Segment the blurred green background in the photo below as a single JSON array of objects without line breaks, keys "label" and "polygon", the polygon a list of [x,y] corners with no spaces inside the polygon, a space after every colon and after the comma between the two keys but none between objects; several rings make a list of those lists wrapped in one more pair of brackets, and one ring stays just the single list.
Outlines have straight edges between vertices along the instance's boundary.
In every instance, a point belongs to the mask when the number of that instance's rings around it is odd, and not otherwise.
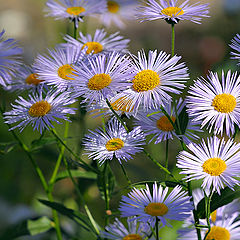
[{"label": "blurred green background", "polygon": [[[240,32],[240,0],[210,0],[210,18],[204,18],[201,25],[185,21],[179,23],[176,27],[176,54],[181,56],[188,66],[191,78],[188,85],[197,77],[204,76],[209,70],[218,71],[231,69],[237,71],[236,62],[230,59],[230,49],[228,45],[233,37]],[[22,219],[44,215],[51,215],[51,211],[38,202],[38,198],[46,198],[39,180],[29,160],[19,147],[15,147],[9,154],[0,154],[0,233],[12,224],[16,223]],[[46,18],[43,11],[45,0],[0,0],[0,29],[6,29],[5,37],[12,37],[18,40],[20,44],[24,49],[24,61],[30,65],[38,53],[46,52],[46,48],[51,48],[62,41],[62,37],[71,23],[64,21],[56,21],[51,17]],[[120,31],[121,35],[131,40],[129,50],[134,53],[141,49],[150,50],[163,50],[170,53],[171,37],[170,25],[162,20],[142,23],[133,20],[127,24],[126,28]],[[132,182],[152,180],[162,181],[165,175],[151,162],[139,153],[132,161],[127,162],[125,166]],[[96,183],[90,180],[79,180],[79,185],[84,194],[85,199],[97,221],[103,226],[105,211],[104,202],[100,196]],[[79,125],[79,115],[74,118],[70,128],[70,138],[67,144],[75,150],[79,149],[80,139],[88,129],[94,129],[101,124],[101,119],[94,119],[87,114],[84,125]],[[57,157],[56,144],[52,143],[36,151],[34,156],[46,176],[50,177]],[[71,180],[61,180],[55,185],[54,194],[55,200],[60,202],[71,208],[77,208],[75,192]],[[116,211],[122,194],[126,194],[126,181],[117,162],[112,161],[111,166],[117,180],[116,192],[111,202],[111,210]],[[90,239],[90,237],[73,223],[62,217],[61,222],[66,232],[74,233],[77,239]],[[150,143],[146,148],[160,161],[164,162],[164,143],[155,145]],[[14,141],[7,127],[0,117],[0,144]],[[80,24],[79,29],[83,28],[89,33],[94,33],[96,28],[104,27],[95,19],[87,19],[86,23]],[[32,130],[30,126],[21,133],[17,133],[28,144],[41,136]],[[174,168],[177,154],[180,149],[178,142],[170,140],[170,169]],[[16,94],[4,92],[0,87],[0,103],[6,102],[7,109],[10,109],[10,104],[16,98]],[[162,232],[163,239],[176,239],[176,230],[179,226],[179,222],[173,230],[165,227]],[[54,233],[50,232],[34,237],[24,237],[20,239],[54,239]],[[57,130],[62,136],[63,126],[57,125]],[[119,30],[113,27],[107,30],[110,34]],[[89,161],[86,156],[82,156],[84,160]],[[51,136],[47,132],[45,136]],[[209,2],[205,0],[201,2]],[[193,3],[197,1],[189,1]]]}]

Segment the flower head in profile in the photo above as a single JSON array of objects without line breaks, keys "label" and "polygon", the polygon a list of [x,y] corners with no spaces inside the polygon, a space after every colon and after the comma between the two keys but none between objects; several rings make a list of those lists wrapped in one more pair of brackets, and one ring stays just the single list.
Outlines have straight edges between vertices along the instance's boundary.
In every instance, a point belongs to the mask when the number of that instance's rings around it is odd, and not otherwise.
[{"label": "flower head in profile", "polygon": [[206,143],[203,139],[200,144],[190,143],[187,147],[190,152],[186,151],[181,151],[177,158],[177,167],[183,170],[179,173],[188,175],[184,178],[188,181],[197,180],[203,179],[202,188],[210,193],[211,187],[213,191],[217,191],[220,195],[220,189],[224,188],[224,184],[225,185],[232,189],[235,185],[239,185],[240,181],[234,178],[240,177],[240,155],[239,157],[240,144],[236,144],[231,139],[226,142],[216,137],[212,137],[207,139]]},{"label": "flower head in profile", "polygon": [[51,16],[58,20],[61,19],[70,19],[70,20],[75,22],[75,26],[77,29],[78,25],[78,21],[83,22],[83,18],[87,16],[90,16],[97,13],[102,13],[106,11],[106,4],[105,0],[87,0],[89,1],[81,0],[48,0],[46,3],[47,8],[44,10],[47,12],[47,16]]},{"label": "flower head in profile", "polygon": [[119,51],[127,51],[128,44],[130,40],[126,39],[125,39],[117,32],[109,36],[105,36],[108,35],[104,29],[97,29],[94,35],[87,34],[86,36],[81,32],[79,32],[79,36],[78,40],[75,39],[68,35],[66,35],[64,39],[67,41],[67,44],[72,44],[78,48],[82,49],[86,49],[86,54],[90,54],[90,53],[94,54],[103,53],[108,53],[114,51],[118,52]]},{"label": "flower head in profile", "polygon": [[[153,109],[158,109],[162,105],[171,102],[172,98],[169,93],[179,94],[182,92],[180,90],[184,88],[184,81],[190,77],[187,72],[187,68],[184,63],[177,63],[182,58],[177,56],[172,57],[164,52],[157,53],[157,50],[153,51],[150,51],[147,57],[144,51],[138,52],[138,59],[136,56],[134,59],[134,64],[133,75],[131,79],[131,83],[130,88],[116,95],[115,100],[120,99],[118,104],[121,104],[121,98],[124,102],[124,105],[126,105],[126,109],[133,109],[137,111],[141,105],[144,110]],[[128,101],[126,104],[126,98]]]},{"label": "flower head in profile", "polygon": [[140,127],[134,128],[129,134],[117,119],[113,119],[108,122],[106,129],[99,128],[94,131],[90,131],[90,133],[85,136],[83,142],[86,151],[89,157],[95,160],[99,161],[100,164],[107,160],[112,160],[115,155],[116,158],[121,164],[122,160],[127,161],[133,158],[132,155],[142,151],[143,149],[142,145],[144,145],[145,139]]},{"label": "flower head in profile", "polygon": [[233,55],[232,59],[237,59],[238,61],[238,65],[240,65],[240,35],[238,34],[237,34],[232,41],[231,45],[229,46],[235,51],[237,52],[231,52],[232,56]]},{"label": "flower head in profile", "polygon": [[219,134],[223,135],[224,131],[230,137],[234,134],[235,130],[234,124],[239,125],[240,121],[240,77],[237,72],[231,74],[230,69],[225,77],[223,70],[220,80],[217,73],[210,72],[210,74],[207,81],[206,79],[202,78],[195,81],[193,86],[191,86],[189,92],[188,90],[189,95],[186,100],[189,115],[196,121],[201,121],[201,127],[207,126],[209,133],[213,129],[215,135]]},{"label": "flower head in profile", "polygon": [[60,92],[55,90],[53,91],[48,91],[46,95],[41,91],[39,93],[31,94],[27,100],[22,97],[20,97],[16,100],[16,104],[12,104],[13,109],[9,112],[5,112],[4,115],[5,123],[10,124],[18,123],[9,130],[12,130],[18,127],[21,131],[28,125],[32,125],[33,129],[37,129],[41,134],[44,129],[48,129],[53,127],[52,122],[61,123],[56,119],[62,119],[68,121],[68,114],[73,114],[75,113],[74,109],[68,106],[77,101],[71,97],[70,93],[66,91],[62,93],[58,93]]},{"label": "flower head in profile", "polygon": [[9,83],[10,83],[12,78],[15,74],[16,69],[17,70],[21,63],[21,58],[22,50],[19,46],[18,48],[16,41],[12,39],[3,40],[3,36],[5,32],[4,29],[0,34],[0,85],[5,86]]},{"label": "flower head in profile", "polygon": [[186,0],[180,4],[178,0],[147,0],[146,5],[147,6],[142,6],[138,8],[138,12],[135,16],[141,21],[149,21],[153,20],[162,19],[166,20],[168,23],[175,24],[179,22],[181,20],[187,20],[200,24],[203,17],[210,17],[208,16],[209,12],[208,10],[209,8],[209,4],[199,4],[199,2],[196,3],[191,5],[189,4],[189,0]]},{"label": "flower head in profile", "polygon": [[78,48],[68,44],[65,48],[60,47],[56,47],[56,48],[52,50],[48,50],[48,54],[38,55],[33,66],[40,80],[44,80],[47,85],[55,85],[61,92],[71,87],[75,86],[75,82],[76,74],[74,73],[75,69],[74,69],[80,62],[84,60],[85,56],[85,52]]},{"label": "flower head in profile", "polygon": [[105,229],[107,231],[102,231],[100,234],[102,238],[104,238],[114,240],[142,240],[146,238],[150,235],[151,235],[151,230],[149,226],[145,223],[140,223],[135,220],[128,218],[127,221],[128,227],[125,227],[116,217],[115,220],[113,224],[109,224]]},{"label": "flower head in profile", "polygon": [[165,189],[160,185],[159,187],[155,181],[152,192],[146,183],[146,189],[138,189],[134,188],[127,196],[123,196],[120,205],[121,216],[126,217],[133,216],[133,218],[145,223],[149,223],[149,224],[154,227],[157,217],[160,222],[161,226],[169,225],[168,220],[176,220],[181,221],[188,217],[193,207],[190,201],[190,198],[185,191],[182,191],[182,187],[176,186],[169,194],[168,192],[169,190],[167,186]]}]

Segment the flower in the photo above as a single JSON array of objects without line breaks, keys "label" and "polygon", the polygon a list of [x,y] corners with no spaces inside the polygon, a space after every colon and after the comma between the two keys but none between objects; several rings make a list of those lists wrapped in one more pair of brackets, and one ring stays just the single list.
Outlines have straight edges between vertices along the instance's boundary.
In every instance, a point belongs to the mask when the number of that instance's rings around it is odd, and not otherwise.
[{"label": "flower", "polygon": [[79,64],[79,62],[84,60],[85,54],[82,50],[71,45],[67,45],[65,48],[57,47],[52,50],[48,50],[48,55],[38,55],[33,66],[40,79],[45,81],[49,85],[55,85],[60,91],[64,91],[70,87],[75,87],[75,81],[76,75],[74,72],[75,67]]},{"label": "flower", "polygon": [[20,122],[15,126],[10,129],[11,130],[18,128],[22,131],[30,123],[35,131],[36,128],[41,134],[43,130],[53,127],[51,122],[55,122],[60,123],[56,118],[62,119],[68,121],[68,114],[75,114],[75,109],[67,106],[77,101],[71,97],[70,93],[66,91],[62,93],[57,92],[59,91],[53,90],[55,91],[49,91],[44,97],[42,90],[37,93],[29,95],[29,99],[27,100],[20,96],[16,101],[16,105],[12,104],[13,109],[11,111],[4,113],[5,117],[5,123],[10,124],[17,123],[15,122]]},{"label": "flower", "polygon": [[111,52],[113,53],[102,55],[97,55],[89,59],[87,63],[81,62],[77,68],[76,66],[76,84],[77,96],[81,96],[85,97],[85,102],[89,100],[89,104],[95,101],[100,101],[104,99],[113,97],[117,92],[127,88],[129,85],[128,81],[132,76],[129,58],[125,55],[120,55],[122,54],[115,52]]},{"label": "flower", "polygon": [[138,12],[136,16],[141,22],[145,21],[149,21],[159,19],[163,19],[167,21],[168,23],[175,24],[179,22],[181,20],[189,20],[195,23],[201,24],[200,23],[203,17],[209,17],[208,14],[209,4],[199,4],[199,2],[196,3],[192,5],[189,5],[189,0],[185,0],[182,4],[177,4],[178,0],[168,0],[170,1],[162,0],[147,0],[146,5],[148,6],[142,6],[138,8]]},{"label": "flower", "polygon": [[[187,68],[184,63],[177,64],[181,57],[176,56],[172,57],[164,52],[157,53],[157,50],[153,51],[149,51],[148,60],[146,56],[144,51],[138,52],[138,59],[137,56],[134,60],[133,78],[132,76],[131,81],[131,88],[128,89],[120,93],[115,97],[115,101],[120,98],[119,103],[120,105],[122,101],[121,102],[121,97],[125,103],[123,104],[126,105],[126,109],[133,109],[137,112],[140,106],[143,106],[143,109],[146,110],[154,108],[154,109],[158,108],[162,105],[171,102],[172,98],[167,92],[178,94],[180,93],[179,89],[183,89],[185,80],[189,78],[189,76],[187,72]],[[128,99],[128,103],[126,103],[126,99]]]},{"label": "flower", "polygon": [[136,219],[142,222],[148,223],[154,227],[157,217],[160,222],[162,227],[168,225],[167,220],[176,220],[181,221],[188,217],[193,207],[190,201],[190,197],[187,196],[187,192],[183,191],[181,186],[176,186],[168,195],[168,186],[164,189],[160,184],[159,187],[155,181],[153,187],[152,194],[147,183],[146,185],[146,189],[139,189],[133,188],[131,192],[128,195],[128,197],[122,195],[122,201],[121,201],[119,210],[121,211],[121,216],[124,217],[134,216],[133,219]]},{"label": "flower", "polygon": [[91,0],[87,1],[83,0],[61,0],[57,1],[53,0],[48,0],[46,3],[47,8],[44,10],[47,12],[47,16],[50,16],[55,17],[56,20],[63,19],[69,19],[75,23],[75,26],[77,29],[78,25],[78,21],[83,22],[83,17],[98,13],[102,13],[106,11],[107,6],[105,0]]},{"label": "flower", "polygon": [[240,65],[240,36],[238,33],[231,42],[232,42],[230,46],[233,50],[238,51],[236,52],[231,52],[232,56],[233,55],[232,59],[237,59],[238,61],[238,65]]},{"label": "flower", "polygon": [[107,160],[112,160],[115,155],[119,162],[126,161],[133,158],[132,155],[142,151],[144,147],[140,147],[144,144],[145,139],[140,127],[134,128],[129,134],[122,125],[121,125],[117,119],[113,119],[108,122],[106,129],[99,128],[94,131],[90,131],[90,134],[85,135],[83,142],[89,158],[93,158],[93,160],[97,160],[101,164]]},{"label": "flower", "polygon": [[[106,36],[107,32],[103,29],[97,29],[95,32],[94,36],[89,35],[88,33],[85,37],[82,32],[79,32],[79,36],[78,40],[75,39],[68,35],[67,35],[63,38],[67,41],[67,45],[68,44],[71,44],[77,47],[77,48],[84,49],[86,48],[86,53],[88,54],[93,53],[91,54],[106,53],[114,51],[126,51],[128,44],[130,40],[126,39],[119,35],[119,32],[114,33],[107,37]],[[62,45],[66,45],[66,44],[62,44]]]},{"label": "flower", "polygon": [[124,28],[125,26],[125,24],[123,20],[130,20],[133,18],[134,12],[135,9],[138,4],[138,1],[134,0],[107,0],[107,11],[101,14],[100,16],[100,20],[104,26],[105,25],[106,27],[110,27],[112,23],[116,25],[116,26],[120,28]]},{"label": "flower", "polygon": [[[149,135],[154,134],[150,141],[151,143],[155,138],[155,144],[164,141],[168,139],[173,139],[174,136],[179,138],[181,137],[186,144],[190,142],[189,138],[198,139],[196,138],[200,138],[191,131],[200,131],[199,127],[198,127],[193,123],[192,119],[188,119],[187,123],[183,122],[179,119],[181,121],[180,125],[186,124],[185,128],[185,132],[183,132],[178,136],[172,124],[162,111],[158,112],[152,110],[147,112],[140,112],[136,117],[135,126],[141,126],[145,134],[145,135]],[[165,105],[165,109],[168,114],[173,122],[177,125],[175,110],[173,109],[173,105],[170,103]],[[176,107],[178,118],[179,118],[184,110],[185,102],[180,98],[176,103]]]},{"label": "flower", "polygon": [[116,218],[115,217],[115,221],[113,224],[109,224],[105,229],[107,231],[101,231],[100,235],[103,238],[115,240],[140,240],[144,239],[150,235],[151,234],[151,230],[147,224],[145,223],[139,223],[135,220],[133,220],[130,218],[127,219],[128,228],[127,228]]},{"label": "flower", "polygon": [[239,185],[239,181],[235,177],[240,177],[240,157],[238,153],[240,149],[240,144],[236,144],[231,139],[226,142],[216,137],[208,138],[206,144],[203,139],[201,144],[191,143],[186,147],[192,152],[184,151],[180,152],[177,158],[177,167],[183,170],[179,173],[188,175],[184,178],[188,181],[203,179],[202,188],[210,193],[211,187],[214,192],[216,190],[220,195],[220,189],[226,185],[233,190],[234,185]]},{"label": "flower", "polygon": [[188,90],[189,95],[186,100],[189,115],[194,118],[194,121],[202,121],[201,125],[203,128],[206,124],[210,133],[213,128],[214,130],[214,135],[221,134],[222,136],[224,129],[229,137],[234,134],[235,130],[234,124],[239,125],[240,121],[240,76],[238,76],[237,72],[231,74],[231,71],[229,70],[225,78],[224,71],[222,71],[222,79],[220,80],[217,73],[210,72],[210,76],[207,76],[208,81],[203,78],[201,78],[195,81],[193,86],[191,86],[189,92]]},{"label": "flower", "polygon": [[20,66],[21,62],[21,58],[22,50],[21,48],[17,46],[17,42],[13,39],[8,39],[4,41],[3,40],[3,36],[5,32],[4,29],[0,34],[0,85],[5,86],[10,82],[15,73],[15,70]]}]

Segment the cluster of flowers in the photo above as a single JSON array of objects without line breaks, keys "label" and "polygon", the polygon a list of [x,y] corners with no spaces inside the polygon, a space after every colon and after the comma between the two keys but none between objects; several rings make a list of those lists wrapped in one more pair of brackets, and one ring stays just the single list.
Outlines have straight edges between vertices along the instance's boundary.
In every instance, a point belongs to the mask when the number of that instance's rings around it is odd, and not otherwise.
[{"label": "cluster of flowers", "polygon": [[[41,132],[53,127],[52,122],[60,123],[58,119],[69,120],[69,115],[75,113],[75,109],[70,106],[80,98],[82,103],[87,104],[87,110],[92,113],[112,117],[105,128],[100,128],[85,135],[83,143],[90,159],[97,160],[101,164],[115,157],[119,162],[128,161],[135,154],[142,151],[148,135],[153,137],[149,140],[157,143],[176,137],[187,145],[188,150],[181,151],[177,158],[177,166],[185,176],[184,180],[189,181],[203,179],[202,188],[207,196],[216,191],[220,194],[220,190],[226,186],[232,189],[235,185],[239,185],[240,169],[240,144],[234,142],[233,136],[236,132],[236,126],[240,126],[240,76],[230,71],[221,75],[211,72],[207,79],[200,78],[191,86],[185,101],[181,99],[177,100],[172,95],[179,95],[185,86],[184,84],[189,78],[188,69],[179,56],[171,56],[164,52],[155,50],[146,53],[141,49],[136,57],[127,51],[129,41],[116,33],[106,37],[106,31],[97,29],[94,36],[79,34],[79,38],[75,39],[68,35],[64,37],[66,43],[57,46],[46,54],[38,55],[32,66],[19,67],[21,50],[12,39],[0,42],[0,82],[5,90],[14,91],[31,90],[28,101],[21,96],[17,99],[11,111],[5,113],[5,121],[9,124],[18,123],[10,129],[18,128],[22,130],[29,124]],[[160,226],[170,226],[168,220],[185,220],[185,229],[181,231],[179,239],[197,239],[193,216],[191,212],[203,196],[203,192],[194,194],[193,199],[178,185],[169,194],[169,189],[155,183],[151,189],[147,184],[145,189],[134,188],[127,196],[123,196],[120,205],[121,217],[128,217],[128,230],[118,219],[108,226],[102,236],[109,239],[139,240],[153,237],[151,229],[156,223]],[[201,19],[208,16],[208,4],[199,4],[189,5],[188,0],[179,5],[176,0],[164,1],[149,0],[138,9],[137,17],[140,21],[162,19],[173,25],[182,20],[189,20],[199,24]],[[61,0],[59,4],[52,0],[47,1],[49,15],[59,18],[68,18],[76,24],[86,16],[101,13],[103,21],[107,24],[111,19],[118,21],[113,15],[119,11],[121,4],[129,4],[133,1],[110,1],[100,0],[80,1]],[[206,239],[225,240],[240,239],[237,202],[233,202],[230,206],[224,206],[212,215],[211,220],[212,228]],[[191,141],[199,138],[195,132],[206,126],[215,135],[198,144]],[[131,131],[119,121],[116,114],[134,118],[134,127]],[[233,40],[231,46],[235,50],[232,57],[240,61],[240,37],[238,34]],[[185,129],[180,129],[179,117],[186,108],[189,116]],[[217,137],[225,134],[231,139],[226,141]],[[205,230],[200,233],[205,236]]]}]

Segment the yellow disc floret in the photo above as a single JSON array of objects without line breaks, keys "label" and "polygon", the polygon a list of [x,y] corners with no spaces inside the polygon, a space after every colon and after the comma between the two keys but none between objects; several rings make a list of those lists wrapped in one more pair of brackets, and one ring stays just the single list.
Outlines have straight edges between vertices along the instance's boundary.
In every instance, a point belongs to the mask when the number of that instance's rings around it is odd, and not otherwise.
[{"label": "yellow disc floret", "polygon": [[168,7],[164,9],[161,11],[164,15],[170,16],[168,17],[173,17],[178,16],[184,14],[184,10],[183,12],[182,8],[174,7]]},{"label": "yellow disc floret", "polygon": [[230,238],[231,236],[229,231],[225,228],[217,226],[213,226],[211,229],[210,233],[207,235],[206,240],[213,240],[211,239],[218,240],[230,240]]},{"label": "yellow disc floret", "polygon": [[98,42],[89,42],[85,43],[82,47],[83,50],[86,46],[87,48],[86,54],[89,54],[93,52],[93,54],[95,54],[99,53],[103,51],[103,45]]},{"label": "yellow disc floret", "polygon": [[207,160],[203,163],[202,167],[204,172],[205,172],[211,175],[212,176],[218,176],[220,175],[226,170],[227,166],[225,162],[226,161],[224,161],[220,158],[211,158]]},{"label": "yellow disc floret", "polygon": [[88,84],[88,88],[91,90],[101,90],[108,86],[109,86],[109,85],[112,81],[112,80],[109,74],[101,73],[103,74],[97,74],[93,76],[93,77],[89,79]]},{"label": "yellow disc floret", "polygon": [[216,111],[223,113],[231,113],[235,108],[237,103],[236,99],[233,95],[224,93],[222,94],[216,95],[212,102],[212,105]]},{"label": "yellow disc floret", "polygon": [[25,82],[30,85],[32,84],[37,86],[40,82],[41,82],[43,81],[38,79],[38,75],[36,74],[31,74],[26,78]]},{"label": "yellow disc floret", "polygon": [[133,89],[138,92],[141,92],[151,90],[158,86],[160,83],[160,78],[158,74],[155,71],[151,70],[143,70],[137,74],[132,81],[133,85]]},{"label": "yellow disc floret", "polygon": [[[161,116],[159,120],[157,120],[156,124],[157,126],[160,130],[168,132],[169,131],[173,131],[174,129],[173,125],[172,124],[166,116]],[[176,118],[172,116],[171,115],[171,120],[172,120],[174,124],[176,119]]]},{"label": "yellow disc floret", "polygon": [[67,8],[66,12],[71,15],[77,16],[81,14],[83,12],[85,12],[85,8],[81,7],[71,7]]},{"label": "yellow disc floret", "polygon": [[37,102],[32,105],[28,111],[29,115],[33,117],[42,117],[46,115],[51,109],[51,105],[46,101],[42,100],[42,101]]},{"label": "yellow disc floret", "polygon": [[146,213],[152,216],[163,216],[167,214],[168,212],[168,207],[163,203],[149,203],[144,209],[145,213]]},{"label": "yellow disc floret", "polygon": [[108,11],[112,13],[117,13],[118,12],[120,8],[119,4],[115,1],[107,1],[107,3]]},{"label": "yellow disc floret", "polygon": [[210,216],[211,216],[211,220],[215,223],[217,218],[217,210],[216,210],[212,212]]},{"label": "yellow disc floret", "polygon": [[126,236],[121,240],[142,240],[142,237],[138,234],[130,234]]},{"label": "yellow disc floret", "polygon": [[59,66],[58,72],[58,76],[63,79],[68,80],[74,80],[74,78],[69,76],[73,76],[75,75],[76,77],[76,74],[73,73],[74,69],[70,64],[66,64],[64,65],[60,67]]},{"label": "yellow disc floret", "polygon": [[112,138],[114,139],[110,139],[106,144],[106,146],[105,144],[107,150],[110,151],[115,151],[120,149],[124,146],[124,142],[119,138]]}]

